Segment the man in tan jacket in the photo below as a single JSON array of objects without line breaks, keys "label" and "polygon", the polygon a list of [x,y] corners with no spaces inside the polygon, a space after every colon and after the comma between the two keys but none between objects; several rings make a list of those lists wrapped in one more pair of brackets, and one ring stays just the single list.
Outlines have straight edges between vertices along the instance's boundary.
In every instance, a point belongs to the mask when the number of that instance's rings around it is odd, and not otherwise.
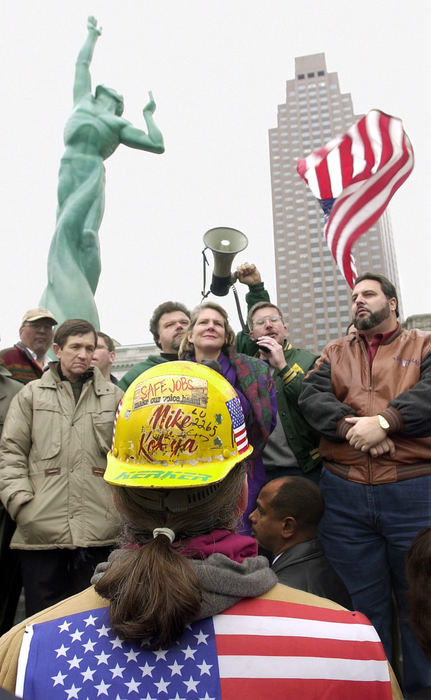
[{"label": "man in tan jacket", "polygon": [[11,543],[13,549],[19,550],[25,593],[27,614],[32,614],[88,586],[95,565],[106,557],[115,541],[118,529],[118,522],[107,485],[103,479],[116,410],[122,394],[121,390],[105,380],[97,368],[90,367],[97,340],[95,329],[86,321],[75,319],[64,322],[55,333],[53,348],[59,362],[52,363],[41,378],[26,385],[12,401],[6,420],[0,445],[0,497],[9,514],[16,522],[16,530]]}]

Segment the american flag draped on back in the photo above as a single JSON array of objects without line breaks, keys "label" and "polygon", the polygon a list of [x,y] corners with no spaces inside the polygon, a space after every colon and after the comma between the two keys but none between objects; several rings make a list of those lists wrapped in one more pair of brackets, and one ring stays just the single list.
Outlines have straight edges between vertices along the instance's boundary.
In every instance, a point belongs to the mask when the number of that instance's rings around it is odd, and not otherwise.
[{"label": "american flag draped on back", "polygon": [[403,128],[401,120],[377,110],[372,110],[355,124],[342,136],[335,139],[297,163],[297,172],[309,186],[313,194],[319,199],[325,218],[325,237],[334,258],[350,287],[353,287],[357,274],[351,250],[356,240],[370,228],[382,214],[393,195],[413,170],[414,159],[412,145]]},{"label": "american flag draped on back", "polygon": [[391,700],[392,696],[388,666],[382,646],[375,630],[364,616],[356,612],[320,608],[272,600],[245,599],[218,615],[190,624],[177,644],[169,649],[146,650],[139,644],[130,644],[116,636],[110,626],[108,608],[102,608],[74,614],[28,627],[21,648],[16,693],[28,700],[127,700],[260,700],[267,698],[354,700]]}]

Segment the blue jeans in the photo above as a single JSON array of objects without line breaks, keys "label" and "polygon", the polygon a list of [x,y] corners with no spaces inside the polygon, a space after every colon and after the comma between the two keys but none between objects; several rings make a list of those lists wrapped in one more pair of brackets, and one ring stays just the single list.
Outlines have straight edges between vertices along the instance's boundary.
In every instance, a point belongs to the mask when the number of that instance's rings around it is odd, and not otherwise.
[{"label": "blue jeans", "polygon": [[370,485],[348,482],[323,468],[319,486],[325,499],[326,509],[319,527],[319,535],[328,558],[344,582],[351,596],[354,607],[366,615],[375,627],[382,641],[387,657],[391,660],[392,645],[391,634],[391,591],[394,590],[398,607],[403,657],[403,675],[405,690],[408,694],[431,684],[431,664],[425,657],[408,624],[407,592],[408,588],[405,573],[405,563],[406,553],[412,540],[421,529],[431,524],[431,475],[386,484]]}]

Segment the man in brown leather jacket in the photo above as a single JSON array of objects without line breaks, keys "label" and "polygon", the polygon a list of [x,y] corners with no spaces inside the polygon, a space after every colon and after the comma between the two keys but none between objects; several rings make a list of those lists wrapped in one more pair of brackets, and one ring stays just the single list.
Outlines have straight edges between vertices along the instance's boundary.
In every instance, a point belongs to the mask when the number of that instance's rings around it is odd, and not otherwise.
[{"label": "man in brown leather jacket", "polygon": [[366,273],[357,278],[352,293],[352,317],[356,332],[329,344],[304,382],[299,404],[307,421],[321,433],[320,451],[324,462],[320,486],[327,505],[319,533],[327,556],[346,584],[355,607],[368,616],[378,631],[390,660],[391,656],[391,590],[395,592],[399,613],[403,657],[405,690],[410,693],[431,684],[431,665],[420,649],[408,624],[405,567],[406,552],[415,535],[431,521],[431,334],[414,329],[406,332],[397,322],[398,302],[395,287],[381,275]]}]

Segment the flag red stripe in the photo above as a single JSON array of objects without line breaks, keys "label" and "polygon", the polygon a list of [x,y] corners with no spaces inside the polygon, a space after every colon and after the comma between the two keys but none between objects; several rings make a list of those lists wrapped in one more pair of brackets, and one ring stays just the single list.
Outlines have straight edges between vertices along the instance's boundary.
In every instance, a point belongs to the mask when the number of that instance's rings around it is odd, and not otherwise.
[{"label": "flag red stripe", "polygon": [[236,428],[235,427],[234,432],[236,439],[237,439],[246,434],[246,430],[245,425],[244,425],[239,428]]},{"label": "flag red stripe", "polygon": [[371,627],[369,620],[360,612],[347,610],[316,607],[309,605],[304,605],[297,603],[259,598],[260,599],[244,599],[235,604],[235,607],[226,609],[221,615],[259,615],[285,618],[290,616],[296,618],[341,623],[349,623],[353,622]]},{"label": "flag red stripe", "polygon": [[361,172],[357,176],[353,178],[352,182],[359,180],[363,180],[371,176],[373,167],[375,164],[375,159],[373,150],[370,143],[368,132],[366,126],[366,117],[357,123],[357,128],[364,151],[365,164]]},{"label": "flag red stripe", "polygon": [[[381,144],[382,151],[379,168],[389,161],[394,157],[398,157],[394,153],[394,144],[391,136],[388,138],[382,138],[382,146]],[[381,135],[386,134],[390,135],[390,122],[391,120],[389,116],[383,113],[380,113],[379,118],[379,128]]]},{"label": "flag red stripe", "polygon": [[[218,634],[216,638],[217,650],[219,655],[241,656],[254,655],[258,652],[258,656],[282,656],[336,658],[367,660],[371,659],[382,661],[386,658],[381,642],[338,640],[334,639],[305,637],[290,637],[250,635],[228,635]],[[286,624],[288,629],[288,620]]]},{"label": "flag red stripe", "polygon": [[330,176],[326,159],[317,166],[316,171],[317,176],[319,184],[320,194],[321,199],[333,198]]},{"label": "flag red stripe", "polygon": [[288,698],[292,700],[299,700],[303,698],[310,700],[365,700],[391,700],[392,696],[390,683],[377,682],[339,681],[322,679],[226,679],[220,678],[222,700],[238,700],[244,698],[248,700],[258,700],[282,698]]},{"label": "flag red stripe", "polygon": [[352,179],[353,175],[352,141],[352,138],[348,134],[340,146],[340,158],[343,188],[347,186]]}]

